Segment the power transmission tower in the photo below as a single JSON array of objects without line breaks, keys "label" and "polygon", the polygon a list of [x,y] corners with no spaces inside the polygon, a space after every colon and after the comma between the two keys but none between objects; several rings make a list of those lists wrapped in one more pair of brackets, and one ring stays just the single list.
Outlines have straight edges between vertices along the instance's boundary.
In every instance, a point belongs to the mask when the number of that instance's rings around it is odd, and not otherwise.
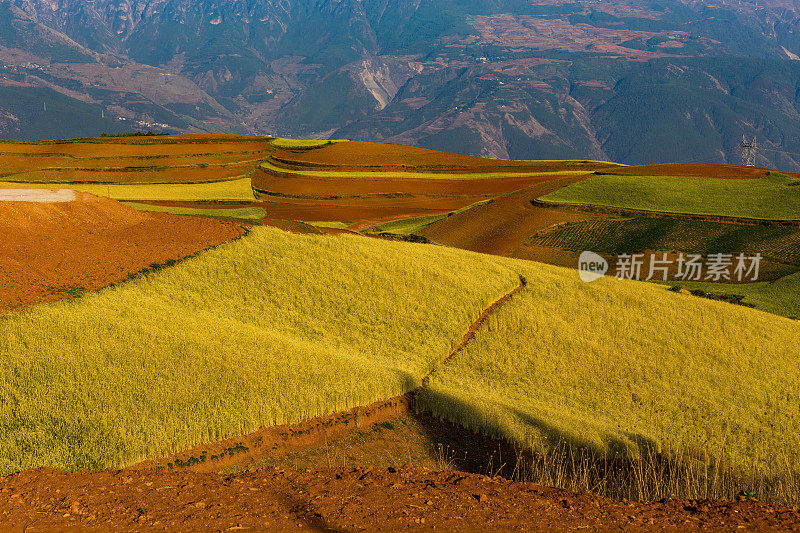
[{"label": "power transmission tower", "polygon": [[740,146],[742,161],[745,166],[755,166],[756,157],[757,151],[757,141],[755,136],[751,142],[746,140],[746,139],[743,133],[742,141]]}]

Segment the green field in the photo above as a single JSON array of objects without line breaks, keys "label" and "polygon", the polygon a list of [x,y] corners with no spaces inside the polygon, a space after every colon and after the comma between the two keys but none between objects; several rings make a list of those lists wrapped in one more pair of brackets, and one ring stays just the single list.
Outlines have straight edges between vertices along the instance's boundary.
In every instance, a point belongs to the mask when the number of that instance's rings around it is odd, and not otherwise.
[{"label": "green field", "polygon": [[238,208],[216,209],[212,208],[168,206],[145,204],[133,202],[123,202],[128,206],[140,211],[163,212],[182,215],[187,215],[217,217],[225,217],[249,220],[259,220],[266,217],[266,211],[260,207],[246,207]]},{"label": "green field", "polygon": [[767,177],[753,180],[740,180],[663,176],[633,176],[595,175],[540,198],[546,202],[604,206],[637,210],[772,220],[800,220],[800,180],[772,171]]},{"label": "green field", "polygon": [[[72,301],[43,305],[0,317],[0,340],[4,347],[0,367],[0,473],[46,465],[70,469],[121,465],[187,448],[192,445],[365,404],[416,388],[427,371],[439,367],[419,401],[435,414],[537,450],[566,441],[572,446],[635,455],[646,445],[665,451],[682,447],[709,459],[721,454],[739,468],[767,474],[780,468],[782,458],[797,466],[800,443],[798,322],[757,311],[671,292],[660,286],[608,279],[591,284],[580,283],[572,270],[433,246],[389,242],[354,236],[300,236],[258,227],[247,236],[179,264]],[[522,274],[528,286],[492,316],[468,349],[443,366],[438,365],[482,309],[517,285]]]},{"label": "green field", "polygon": [[490,203],[494,200],[490,199],[480,201],[457,210],[445,213],[400,219],[375,225],[370,228],[368,233],[390,233],[398,235],[409,235],[414,234],[431,225],[450,216],[461,213],[475,207]]},{"label": "green field", "polygon": [[[46,188],[58,189],[66,188],[123,201],[149,200],[154,201],[199,201],[222,200],[255,200],[252,189],[250,177],[234,180],[192,184],[133,184],[129,185],[115,184],[71,184],[67,183],[59,184],[47,184]],[[42,188],[43,184],[0,182],[0,188]]]},{"label": "green field", "polygon": [[687,220],[664,217],[635,217],[626,219],[602,218],[565,224],[543,230],[530,238],[526,244],[563,248],[574,251],[592,250],[598,253],[614,255],[652,250],[678,251],[706,255],[716,253],[743,253],[751,255],[759,253],[766,259],[800,267],[800,229],[788,227],[735,224]]},{"label": "green field", "polygon": [[800,319],[800,272],[773,281],[734,285],[708,282],[675,282],[670,285],[690,290],[700,290],[713,295],[730,295],[743,296],[742,303],[764,311],[791,318]]}]

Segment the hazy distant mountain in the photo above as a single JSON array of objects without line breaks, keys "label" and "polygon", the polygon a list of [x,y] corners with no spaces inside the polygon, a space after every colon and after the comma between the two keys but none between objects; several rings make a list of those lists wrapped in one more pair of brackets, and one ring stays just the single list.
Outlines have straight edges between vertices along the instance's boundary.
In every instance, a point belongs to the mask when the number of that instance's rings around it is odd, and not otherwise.
[{"label": "hazy distant mountain", "polygon": [[800,7],[797,2],[700,2],[665,0],[558,1],[494,0],[130,0],[1,0],[0,11],[0,137],[33,138],[141,129],[177,131],[228,131],[394,141],[473,154],[519,158],[600,158],[632,163],[664,161],[736,162],[742,134],[759,139],[759,164],[800,171]]}]

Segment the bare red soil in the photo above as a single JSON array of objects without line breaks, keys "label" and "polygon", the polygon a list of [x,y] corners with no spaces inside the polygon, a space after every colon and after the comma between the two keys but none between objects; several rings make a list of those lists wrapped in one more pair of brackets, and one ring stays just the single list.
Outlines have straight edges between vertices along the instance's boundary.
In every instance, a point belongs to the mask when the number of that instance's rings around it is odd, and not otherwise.
[{"label": "bare red soil", "polygon": [[413,194],[418,195],[459,196],[477,196],[502,194],[517,190],[533,183],[554,179],[554,176],[538,176],[507,178],[479,179],[425,179],[411,178],[407,179],[385,178],[326,178],[295,174],[280,175],[275,172],[262,169],[257,169],[252,176],[253,186],[260,192],[279,195],[324,198],[354,196]]},{"label": "bare red soil", "polygon": [[152,264],[184,258],[242,235],[246,229],[233,223],[207,218],[170,215],[165,213],[143,213],[127,207],[115,201],[77,192],[77,199],[71,202],[53,203],[0,202],[0,290],[0,310],[9,310],[37,303],[70,297],[120,281]]},{"label": "bare red soil", "polygon": [[698,177],[722,179],[756,179],[766,176],[771,171],[765,168],[736,165],[714,164],[672,164],[660,164],[620,167],[603,171],[601,173],[620,175],[645,176],[667,176]]},{"label": "bare red soil", "polygon": [[0,519],[6,531],[270,531],[306,530],[329,531],[390,531],[407,530],[482,531],[519,530],[547,532],[577,530],[600,531],[620,530],[639,531],[800,531],[800,516],[796,509],[776,508],[757,502],[721,502],[669,500],[663,503],[617,502],[604,498],[473,474],[434,471],[409,467],[380,469],[366,468],[310,469],[301,471],[272,467],[228,475],[196,472],[108,471],[93,473],[71,473],[42,469],[15,474],[0,481]]},{"label": "bare red soil", "polygon": [[593,215],[574,211],[536,207],[531,204],[531,200],[583,178],[563,178],[539,183],[497,198],[491,203],[473,208],[433,224],[420,232],[424,236],[435,242],[459,248],[485,253],[543,260],[541,256],[527,257],[520,253],[525,242],[530,236],[547,227],[557,224],[585,220]]},{"label": "bare red soil", "polygon": [[337,170],[392,170],[452,172],[494,172],[498,171],[541,172],[564,170],[593,170],[615,166],[609,163],[591,161],[566,163],[558,161],[516,161],[489,159],[431,150],[403,145],[353,141],[341,143],[337,143],[310,150],[286,149],[276,152],[271,159],[276,165],[294,169]]},{"label": "bare red soil", "polygon": [[140,202],[145,204],[203,209],[232,209],[244,207],[262,207],[266,213],[265,220],[305,221],[310,222],[335,222],[358,223],[362,226],[392,220],[429,215],[453,211],[471,204],[484,198],[463,197],[449,198],[403,196],[396,198],[386,198],[380,197],[331,199],[321,200],[298,198],[276,198],[272,200],[253,202]]}]

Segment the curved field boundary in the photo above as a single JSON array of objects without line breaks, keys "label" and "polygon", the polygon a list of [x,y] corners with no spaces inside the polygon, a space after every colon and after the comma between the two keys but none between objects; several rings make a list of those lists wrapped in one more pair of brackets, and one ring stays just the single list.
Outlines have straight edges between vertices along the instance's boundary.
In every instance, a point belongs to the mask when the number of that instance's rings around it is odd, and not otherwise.
[{"label": "curved field boundary", "polygon": [[453,164],[434,164],[430,163],[418,164],[403,163],[387,164],[356,164],[348,165],[311,161],[304,161],[278,155],[298,152],[283,150],[266,158],[266,162],[273,167],[290,173],[319,172],[345,173],[362,172],[387,173],[441,174],[449,175],[472,174],[539,174],[543,175],[556,174],[589,174],[593,172],[593,168],[539,168],[535,166],[526,165],[522,162],[517,166],[499,163],[496,167],[487,166],[481,167]]},{"label": "curved field boundary", "polygon": [[425,386],[438,367],[445,364],[468,346],[489,316],[527,286],[527,281],[520,274],[519,285],[490,304],[467,329],[460,344],[454,348],[423,377],[421,386],[404,394],[345,411],[317,417],[295,424],[265,427],[246,435],[200,445],[165,458],[145,461],[132,466],[133,469],[159,469],[188,468],[195,471],[213,471],[251,463],[268,455],[280,455],[314,446],[322,445],[330,439],[337,439],[354,430],[389,421],[412,412],[416,396]]},{"label": "curved field boundary", "polygon": [[673,213],[648,210],[640,210],[596,205],[550,202],[539,199],[533,199],[529,202],[535,207],[558,209],[583,212],[611,214],[625,216],[638,216],[665,217],[689,220],[767,226],[794,227],[800,227],[800,220],[775,220],[738,217],[728,217],[720,215],[705,215],[682,213]]},{"label": "curved field boundary", "polygon": [[488,319],[490,315],[507,302],[516,294],[522,291],[527,285],[527,280],[521,275],[519,275],[519,284],[513,289],[495,301],[482,311],[478,318],[471,324],[465,333],[460,344],[454,348],[432,369],[422,379],[422,388],[426,387],[431,378],[436,372],[439,367],[445,365],[459,353],[464,350],[475,337],[476,333]]}]

